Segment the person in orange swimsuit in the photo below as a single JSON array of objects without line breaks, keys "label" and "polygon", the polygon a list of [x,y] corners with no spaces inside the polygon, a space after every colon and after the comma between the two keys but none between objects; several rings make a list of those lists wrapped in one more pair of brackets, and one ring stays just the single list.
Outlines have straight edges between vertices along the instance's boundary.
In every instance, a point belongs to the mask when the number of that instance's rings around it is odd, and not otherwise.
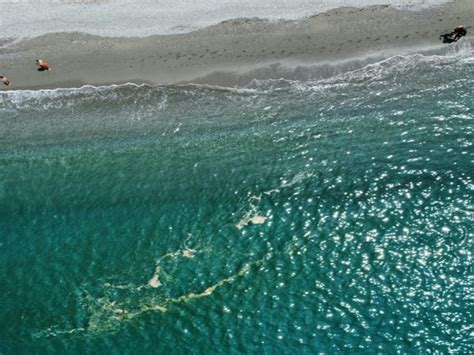
[{"label": "person in orange swimsuit", "polygon": [[35,62],[38,68],[38,71],[50,71],[49,65],[46,61],[41,59],[37,59]]}]

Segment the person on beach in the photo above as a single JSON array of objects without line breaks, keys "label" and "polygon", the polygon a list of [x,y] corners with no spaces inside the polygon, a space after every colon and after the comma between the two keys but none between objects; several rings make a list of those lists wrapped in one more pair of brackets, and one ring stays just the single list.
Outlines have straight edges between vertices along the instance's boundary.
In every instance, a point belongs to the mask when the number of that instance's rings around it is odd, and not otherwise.
[{"label": "person on beach", "polygon": [[49,71],[52,69],[50,69],[48,64],[45,60],[39,59],[38,58],[35,62],[38,68],[38,71]]},{"label": "person on beach", "polygon": [[5,84],[3,85],[10,86],[12,84],[11,80],[10,80],[5,76],[0,76],[0,80]]},{"label": "person on beach", "polygon": [[443,43],[451,43],[456,42],[461,38],[467,34],[467,32],[464,26],[460,25],[460,26],[455,27],[453,31],[450,33],[439,36],[441,37],[439,38],[443,40]]},{"label": "person on beach", "polygon": [[455,27],[454,32],[453,30],[454,35],[453,39],[456,41],[460,40],[459,39],[467,34],[467,32],[464,26],[460,25],[460,26]]}]

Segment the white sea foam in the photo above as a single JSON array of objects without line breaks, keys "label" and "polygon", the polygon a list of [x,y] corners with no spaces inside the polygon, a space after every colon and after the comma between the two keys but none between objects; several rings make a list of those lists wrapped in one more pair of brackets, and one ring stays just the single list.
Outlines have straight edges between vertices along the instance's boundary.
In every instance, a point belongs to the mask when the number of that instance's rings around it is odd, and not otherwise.
[{"label": "white sea foam", "polygon": [[184,33],[229,19],[247,17],[256,17],[268,19],[295,19],[323,12],[343,6],[361,7],[385,4],[412,10],[416,10],[446,2],[446,0],[324,0],[317,1],[311,0],[206,0],[199,1],[189,0],[141,0],[139,3],[127,0],[46,0],[39,2],[31,0],[0,0],[2,16],[0,23],[0,38],[16,38],[37,36],[45,33],[79,31],[103,36],[120,37],[143,37],[155,34]]}]

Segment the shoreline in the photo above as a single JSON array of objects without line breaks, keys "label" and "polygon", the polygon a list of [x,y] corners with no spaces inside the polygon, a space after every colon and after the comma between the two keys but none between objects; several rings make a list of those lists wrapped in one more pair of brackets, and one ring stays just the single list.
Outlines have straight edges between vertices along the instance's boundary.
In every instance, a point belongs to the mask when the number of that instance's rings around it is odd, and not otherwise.
[{"label": "shoreline", "polygon": [[[1,75],[7,75],[14,83],[11,87],[4,87],[0,90],[46,89],[79,87],[85,85],[121,84],[126,82],[156,84],[195,83],[229,86],[240,85],[258,70],[264,75],[265,69],[274,66],[300,66],[333,63],[384,53],[401,54],[419,49],[445,47],[439,40],[439,35],[448,31],[460,23],[469,26],[474,12],[469,0],[461,0],[453,3],[418,11],[401,10],[384,5],[361,8],[340,8],[299,20],[270,21],[255,19],[239,19],[231,20],[186,34],[158,35],[142,38],[110,38],[78,33],[55,33],[15,42],[0,47]],[[52,72],[39,73],[35,70],[34,61],[38,57],[46,59],[52,67]]]}]

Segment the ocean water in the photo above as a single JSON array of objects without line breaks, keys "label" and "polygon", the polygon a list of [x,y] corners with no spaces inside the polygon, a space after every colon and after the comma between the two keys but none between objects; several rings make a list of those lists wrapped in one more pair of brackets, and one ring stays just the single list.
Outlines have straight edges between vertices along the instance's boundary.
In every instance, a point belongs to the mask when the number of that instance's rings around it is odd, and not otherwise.
[{"label": "ocean water", "polygon": [[78,31],[102,36],[121,37],[142,37],[151,35],[189,32],[230,19],[243,17],[269,19],[295,19],[316,14],[343,6],[364,7],[374,5],[389,5],[404,9],[415,10],[446,3],[446,0],[306,0],[202,0],[198,1],[188,0],[140,0],[140,6],[130,0],[43,0],[40,7],[36,1],[28,0],[0,0],[2,15],[0,19],[0,38],[35,37],[46,33]]},{"label": "ocean water", "polygon": [[462,40],[452,51],[391,57],[347,71],[321,79],[293,80],[259,80],[239,89],[193,85],[175,86],[124,85],[94,88],[0,92],[0,302],[0,352],[4,354],[65,352],[70,353],[239,353],[293,353],[316,352],[339,353],[473,353],[473,323],[474,105],[474,53],[471,42]]}]

